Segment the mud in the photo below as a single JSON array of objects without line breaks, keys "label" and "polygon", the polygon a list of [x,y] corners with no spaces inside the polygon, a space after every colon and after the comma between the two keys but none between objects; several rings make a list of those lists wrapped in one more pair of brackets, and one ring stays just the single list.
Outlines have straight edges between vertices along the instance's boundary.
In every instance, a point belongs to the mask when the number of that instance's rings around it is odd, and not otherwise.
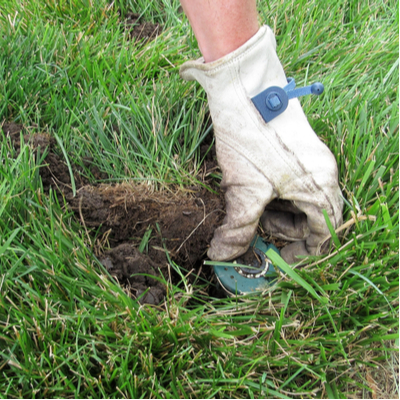
[{"label": "mud", "polygon": [[123,23],[124,27],[129,33],[132,39],[148,41],[155,39],[162,31],[162,28],[160,24],[155,24],[145,21],[141,21],[140,14],[133,13],[131,12],[127,12],[124,19]]},{"label": "mud", "polygon": [[[193,187],[185,190],[170,188],[155,193],[143,185],[124,184],[112,185],[91,185],[78,166],[72,166],[77,192],[73,195],[69,170],[62,156],[57,154],[54,139],[46,134],[36,134],[31,136],[24,134],[24,142],[29,144],[34,151],[40,147],[42,153],[47,149],[44,166],[39,169],[45,191],[53,188],[59,197],[64,197],[83,228],[92,233],[96,255],[105,268],[136,298],[145,303],[158,304],[165,296],[165,286],[160,282],[161,278],[176,283],[179,278],[169,266],[171,260],[181,267],[184,275],[199,271],[215,228],[220,225],[224,216],[224,205],[223,196],[215,194],[203,188]],[[21,132],[25,132],[22,125],[7,123],[2,125],[3,132],[10,137],[15,148],[19,149]],[[92,166],[89,158],[84,162],[96,178],[101,179],[106,178],[96,167]],[[205,270],[203,278],[210,279],[210,270]]]}]

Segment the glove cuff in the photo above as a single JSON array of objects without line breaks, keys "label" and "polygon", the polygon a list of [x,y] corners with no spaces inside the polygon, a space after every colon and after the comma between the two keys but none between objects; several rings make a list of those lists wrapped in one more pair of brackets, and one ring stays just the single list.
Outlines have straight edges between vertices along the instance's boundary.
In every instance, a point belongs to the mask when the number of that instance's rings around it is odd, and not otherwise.
[{"label": "glove cuff", "polygon": [[[238,72],[245,87],[248,96],[253,97],[268,87],[274,85],[278,85],[285,86],[287,83],[283,69],[276,54],[276,42],[274,34],[269,26],[263,25],[254,36],[236,50],[217,60],[206,64],[203,57],[196,60],[185,62],[180,69],[180,76],[185,80],[189,81],[194,80],[198,81],[208,94],[213,91],[213,86],[210,80],[216,79],[220,82],[223,78],[229,75],[228,70],[232,68]],[[254,77],[256,73],[259,77]]]}]

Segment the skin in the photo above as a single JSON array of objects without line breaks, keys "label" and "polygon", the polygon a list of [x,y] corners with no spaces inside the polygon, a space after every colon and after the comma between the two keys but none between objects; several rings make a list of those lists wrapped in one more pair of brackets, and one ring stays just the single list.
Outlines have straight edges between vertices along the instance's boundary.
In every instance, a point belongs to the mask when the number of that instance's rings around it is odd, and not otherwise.
[{"label": "skin", "polygon": [[256,34],[259,28],[258,17],[256,6],[256,0],[181,0],[181,4],[189,20],[199,45],[200,50],[206,63],[214,61],[230,53],[238,48]]}]

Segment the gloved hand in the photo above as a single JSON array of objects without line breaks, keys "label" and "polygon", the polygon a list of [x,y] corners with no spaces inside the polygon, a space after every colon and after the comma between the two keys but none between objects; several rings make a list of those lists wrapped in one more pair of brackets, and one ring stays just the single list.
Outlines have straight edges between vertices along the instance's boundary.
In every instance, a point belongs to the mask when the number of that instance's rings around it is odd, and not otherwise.
[{"label": "gloved hand", "polygon": [[270,122],[266,123],[250,99],[270,86],[284,87],[288,82],[277,55],[275,38],[270,28],[264,25],[251,39],[238,49],[217,61],[205,64],[202,58],[184,63],[179,73],[186,80],[197,80],[207,93],[214,129],[218,161],[223,173],[222,187],[225,191],[227,213],[222,226],[216,229],[208,254],[210,259],[220,261],[233,259],[246,252],[256,231],[258,222],[266,207],[273,199],[288,200],[282,204],[289,204],[291,209],[287,211],[266,211],[262,219],[265,229],[271,234],[294,242],[281,250],[282,257],[289,263],[295,263],[297,255],[321,254],[325,249],[321,248],[322,241],[330,234],[321,210],[326,210],[333,226],[338,226],[342,220],[342,201],[338,181],[338,173],[335,159],[331,152],[312,130],[298,100],[291,99],[286,110]]}]

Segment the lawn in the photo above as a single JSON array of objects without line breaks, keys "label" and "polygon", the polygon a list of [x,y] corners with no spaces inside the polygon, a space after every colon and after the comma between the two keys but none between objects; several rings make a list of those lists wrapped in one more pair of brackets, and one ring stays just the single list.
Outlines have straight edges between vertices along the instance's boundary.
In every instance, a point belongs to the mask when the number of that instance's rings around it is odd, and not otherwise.
[{"label": "lawn", "polygon": [[[202,266],[203,254],[191,268],[187,257],[175,258],[168,249],[169,240],[162,224],[144,225],[140,235],[129,232],[125,238],[140,249],[140,257],[152,258],[152,250],[167,256],[162,268],[154,268],[153,286],[162,287],[163,296],[149,305],[135,299],[127,282],[111,272],[101,257],[110,251],[121,225],[106,226],[91,220],[79,196],[85,188],[124,191],[123,201],[112,209],[129,211],[126,194],[145,193],[163,208],[179,197],[190,214],[196,209],[195,192],[201,189],[218,200],[221,174],[213,163],[212,128],[205,93],[197,83],[181,81],[178,71],[184,61],[199,57],[198,46],[177,0],[97,0],[2,0],[0,7],[0,205],[0,396],[8,398],[78,397],[95,398],[377,398],[398,397],[398,299],[399,279],[398,262],[399,181],[398,148],[399,108],[398,1],[259,1],[260,21],[271,26],[276,34],[279,55],[288,76],[294,76],[299,87],[319,80],[325,84],[325,93],[318,98],[301,98],[311,125],[336,156],[345,203],[343,227],[337,232],[331,231],[333,246],[328,256],[308,258],[307,265],[280,275],[277,284],[261,295],[229,298],[217,297],[210,267]],[[203,202],[196,230],[181,247],[201,240],[200,227],[214,229]],[[65,179],[46,167],[59,163]]]}]

